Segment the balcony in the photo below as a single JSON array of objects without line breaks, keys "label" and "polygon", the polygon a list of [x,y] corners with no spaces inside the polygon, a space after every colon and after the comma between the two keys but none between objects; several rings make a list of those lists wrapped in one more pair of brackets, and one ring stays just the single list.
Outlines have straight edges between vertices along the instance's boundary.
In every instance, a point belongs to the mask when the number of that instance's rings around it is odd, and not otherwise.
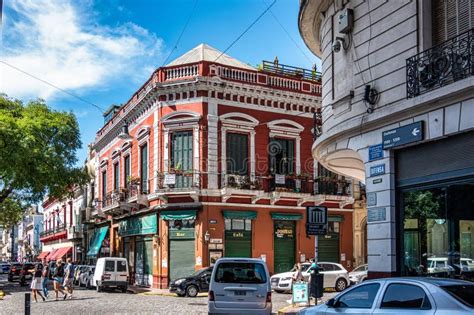
[{"label": "balcony", "polygon": [[140,184],[131,183],[127,188],[123,187],[115,191],[110,192],[104,197],[100,203],[100,208],[103,214],[111,214],[113,215],[118,214],[120,215],[130,211],[133,207],[134,208],[138,209],[140,205],[148,206],[148,198],[147,200],[148,189],[141,189]]},{"label": "balcony", "polygon": [[407,87],[407,98],[412,98],[450,84],[468,77],[474,75],[474,28],[443,43],[433,47],[407,59],[406,63]]},{"label": "balcony", "polygon": [[314,81],[321,83],[321,73],[315,70],[311,70],[280,64],[275,64],[275,62],[263,61],[262,63],[262,67],[261,71],[273,74],[276,74],[288,77],[307,80]]},{"label": "balcony", "polygon": [[44,231],[40,233],[40,238],[41,242],[44,242],[58,239],[65,238],[67,237],[67,233],[66,228],[64,224],[59,224],[53,229],[49,229]]}]

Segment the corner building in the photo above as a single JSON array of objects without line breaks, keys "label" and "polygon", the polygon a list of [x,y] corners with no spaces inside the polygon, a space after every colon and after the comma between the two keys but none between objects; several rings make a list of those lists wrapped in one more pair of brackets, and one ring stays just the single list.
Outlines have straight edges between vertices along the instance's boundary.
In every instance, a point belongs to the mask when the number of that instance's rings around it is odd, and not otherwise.
[{"label": "corner building", "polygon": [[367,195],[367,228],[369,277],[387,277],[397,275],[414,275],[455,277],[474,280],[474,79],[473,75],[474,19],[474,5],[472,1],[453,0],[379,1],[322,1],[300,1],[299,24],[300,34],[307,45],[322,61],[322,135],[313,143],[312,156],[329,170],[365,182]]},{"label": "corner building", "polygon": [[195,270],[210,265],[220,257],[259,257],[265,261],[272,273],[287,271],[297,262],[314,256],[314,237],[307,237],[305,231],[305,207],[311,205],[326,205],[330,208],[331,234],[319,242],[326,250],[320,252],[327,260],[340,262],[349,268],[353,265],[352,221],[354,193],[358,193],[358,186],[340,176],[324,174],[311,155],[313,115],[320,105],[321,86],[319,74],[307,70],[265,62],[259,70],[234,59],[203,43],[165,66],[156,70],[149,79],[126,104],[109,108],[103,128],[98,131],[93,148],[96,153],[96,180],[95,193],[98,210],[94,212],[96,223],[109,227],[110,255],[128,257],[131,273],[131,283],[166,288],[170,280],[190,274]]}]

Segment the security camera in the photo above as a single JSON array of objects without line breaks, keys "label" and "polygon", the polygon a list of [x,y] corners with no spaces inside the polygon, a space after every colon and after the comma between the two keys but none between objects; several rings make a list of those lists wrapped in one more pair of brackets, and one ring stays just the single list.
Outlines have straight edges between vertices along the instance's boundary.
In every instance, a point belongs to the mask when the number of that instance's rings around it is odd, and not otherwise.
[{"label": "security camera", "polygon": [[338,40],[337,40],[333,43],[332,48],[335,53],[337,53],[341,50],[341,46],[342,46],[340,41]]}]

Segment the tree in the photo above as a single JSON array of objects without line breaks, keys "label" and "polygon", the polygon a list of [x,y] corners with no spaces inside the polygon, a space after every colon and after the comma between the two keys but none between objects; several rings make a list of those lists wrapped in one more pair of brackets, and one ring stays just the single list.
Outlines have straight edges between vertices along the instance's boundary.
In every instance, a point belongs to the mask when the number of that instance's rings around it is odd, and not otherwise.
[{"label": "tree", "polygon": [[4,95],[0,95],[0,224],[7,225],[15,223],[19,219],[16,215],[32,203],[38,202],[47,194],[54,198],[60,198],[71,192],[71,188],[76,184],[84,184],[88,176],[84,169],[75,166],[77,161],[76,152],[81,146],[79,127],[74,113],[52,110],[42,100],[32,101],[25,105],[21,101],[11,99]]}]

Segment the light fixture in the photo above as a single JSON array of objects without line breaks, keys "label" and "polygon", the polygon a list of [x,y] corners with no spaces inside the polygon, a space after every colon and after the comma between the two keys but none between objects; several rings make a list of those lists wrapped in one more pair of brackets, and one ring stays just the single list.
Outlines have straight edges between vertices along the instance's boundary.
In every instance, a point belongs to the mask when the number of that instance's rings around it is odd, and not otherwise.
[{"label": "light fixture", "polygon": [[446,219],[435,219],[436,224],[441,225],[445,224],[446,223]]},{"label": "light fixture", "polygon": [[129,133],[128,126],[127,122],[126,124],[125,122],[120,133],[118,136],[118,138],[125,140],[127,140],[132,139],[132,138]]},{"label": "light fixture", "polygon": [[210,235],[208,231],[207,230],[204,236],[204,239],[206,243],[210,241]]}]

